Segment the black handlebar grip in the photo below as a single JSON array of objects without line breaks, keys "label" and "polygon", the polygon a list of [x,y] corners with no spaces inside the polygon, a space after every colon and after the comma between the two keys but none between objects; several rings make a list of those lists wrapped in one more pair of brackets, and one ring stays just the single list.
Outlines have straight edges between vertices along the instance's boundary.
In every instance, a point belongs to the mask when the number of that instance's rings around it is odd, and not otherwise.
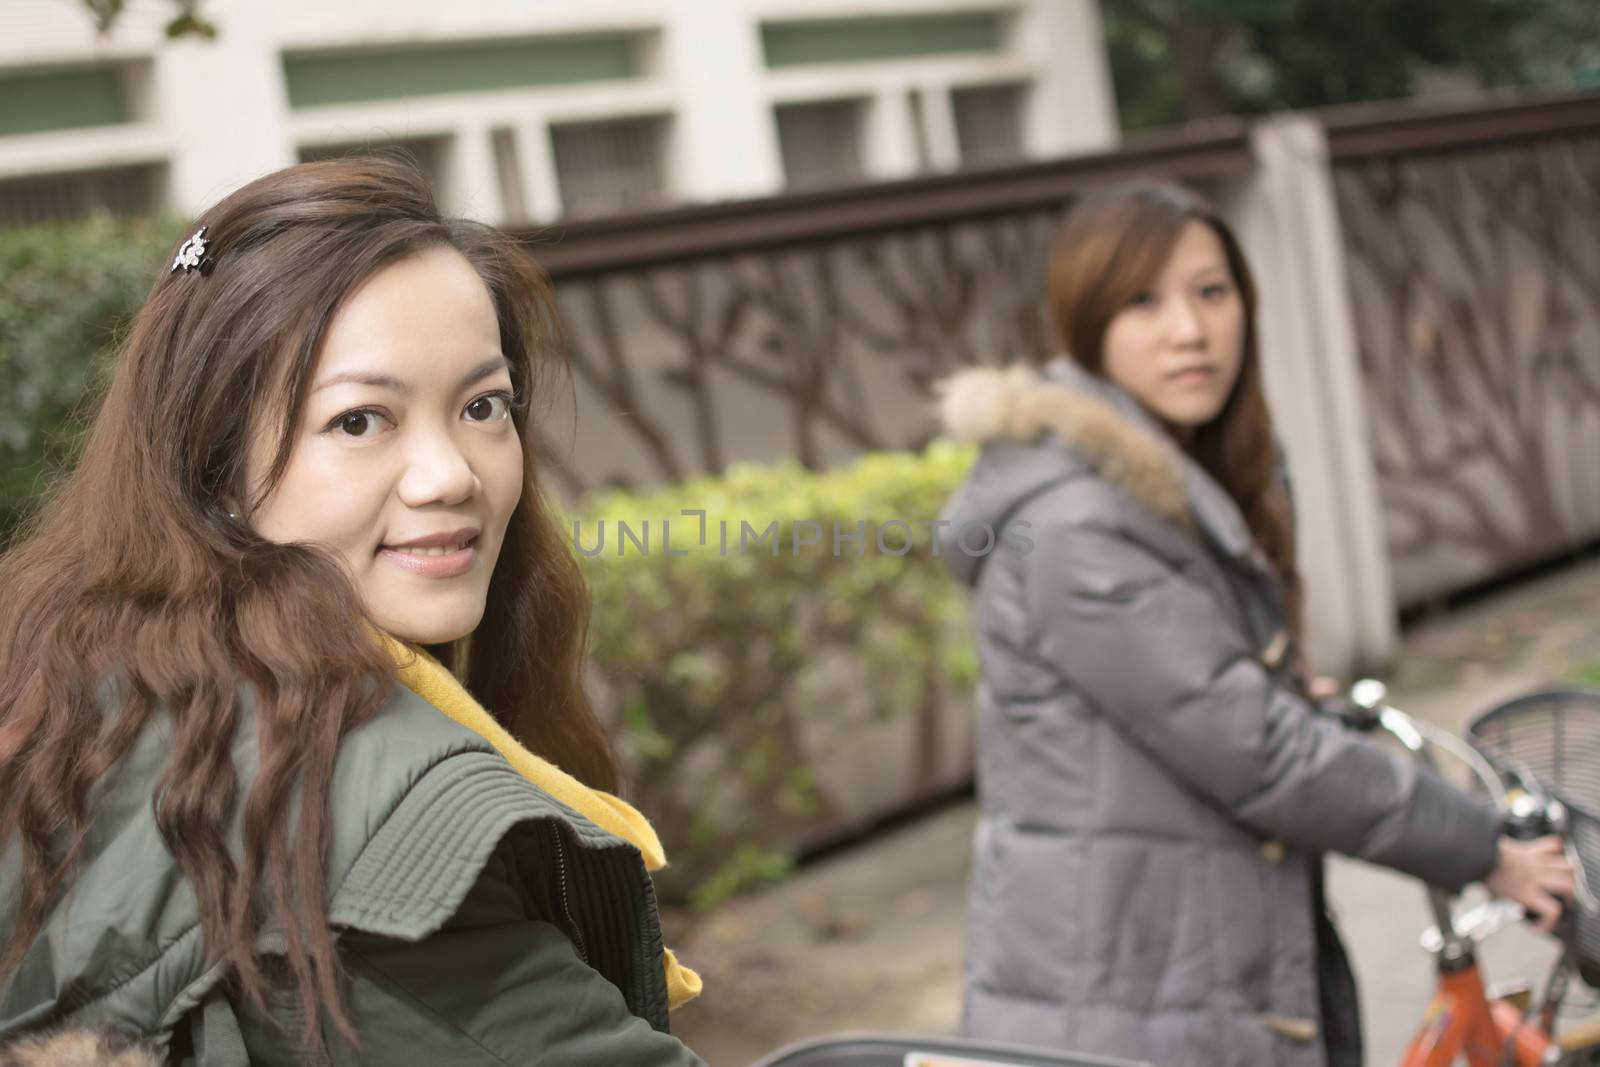
[{"label": "black handlebar grip", "polygon": [[1503,824],[1503,832],[1505,836],[1521,841],[1530,841],[1549,835],[1552,831],[1551,825],[1541,804],[1533,810],[1518,811],[1514,809],[1506,814]]}]

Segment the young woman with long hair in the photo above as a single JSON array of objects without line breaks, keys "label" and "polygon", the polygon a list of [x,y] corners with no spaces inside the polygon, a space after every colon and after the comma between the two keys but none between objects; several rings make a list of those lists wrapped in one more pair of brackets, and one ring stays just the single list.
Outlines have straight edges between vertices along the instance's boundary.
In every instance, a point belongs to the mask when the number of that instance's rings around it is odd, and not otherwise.
[{"label": "young woman with long hair", "polygon": [[1178,186],[1147,181],[1096,192],[1069,212],[1049,267],[1049,313],[1067,354],[1036,367],[966,370],[945,384],[942,406],[948,434],[984,443],[971,477],[947,507],[945,558],[974,589],[979,656],[979,797],[963,1019],[969,1035],[1195,1067],[1352,1064],[1362,1056],[1353,978],[1324,906],[1321,855],[1337,850],[1452,888],[1480,879],[1552,923],[1574,879],[1555,838],[1528,844],[1504,839],[1496,810],[1396,754],[1346,731],[1307,700],[1300,659],[1301,600],[1288,487],[1264,395],[1251,274],[1231,229],[1199,198]]},{"label": "young woman with long hair", "polygon": [[131,324],[76,465],[0,560],[0,887],[8,899],[0,932],[0,1036],[82,1025],[145,1040],[173,1063],[698,1063],[668,1032],[667,1007],[696,993],[699,981],[663,950],[648,870],[663,860],[646,821],[616,797],[618,765],[581,682],[589,605],[577,561],[537,481],[533,402],[563,370],[561,341],[546,279],[513,241],[487,226],[443,218],[414,168],[376,159],[302,164],[252,182],[203,213]]}]

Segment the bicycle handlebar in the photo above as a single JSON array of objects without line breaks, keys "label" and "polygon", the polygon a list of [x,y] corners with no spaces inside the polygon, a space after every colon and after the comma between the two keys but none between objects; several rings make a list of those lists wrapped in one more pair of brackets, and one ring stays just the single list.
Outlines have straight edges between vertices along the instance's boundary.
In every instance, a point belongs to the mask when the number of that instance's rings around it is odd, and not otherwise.
[{"label": "bicycle handlebar", "polygon": [[1512,768],[1497,767],[1475,748],[1449,732],[1411,716],[1387,703],[1387,686],[1374,679],[1363,679],[1352,685],[1346,709],[1335,710],[1335,714],[1358,729],[1368,732],[1375,728],[1382,728],[1431,768],[1438,768],[1427,748],[1430,744],[1451,754],[1467,766],[1488,790],[1501,810],[1511,812],[1514,803],[1503,782],[1506,777],[1512,778],[1523,793],[1536,797],[1542,802],[1552,803],[1539,788],[1536,781]]},{"label": "bicycle handlebar", "polygon": [[[1438,770],[1428,746],[1444,749],[1465,764],[1484,785],[1504,815],[1503,834],[1517,840],[1531,840],[1554,834],[1562,837],[1579,876],[1577,899],[1579,906],[1590,910],[1598,906],[1582,877],[1580,861],[1572,852],[1573,848],[1567,811],[1560,801],[1544,790],[1531,772],[1504,759],[1494,759],[1449,732],[1411,716],[1387,703],[1387,687],[1375,679],[1362,679],[1351,687],[1349,698],[1328,709],[1349,726],[1367,733],[1382,728],[1430,769]],[[1449,951],[1452,945],[1464,951],[1473,934],[1461,930],[1453,917],[1453,896],[1429,886],[1429,899],[1442,936],[1441,948]]]}]

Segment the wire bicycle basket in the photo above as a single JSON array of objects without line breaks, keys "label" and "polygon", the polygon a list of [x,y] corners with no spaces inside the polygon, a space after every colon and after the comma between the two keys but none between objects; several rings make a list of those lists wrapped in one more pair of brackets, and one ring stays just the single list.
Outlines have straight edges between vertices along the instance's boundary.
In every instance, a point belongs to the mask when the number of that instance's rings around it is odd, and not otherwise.
[{"label": "wire bicycle basket", "polygon": [[[1469,740],[1497,770],[1524,779],[1526,784],[1559,801],[1567,809],[1569,838],[1580,865],[1583,883],[1600,889],[1600,689],[1562,688],[1536,691],[1498,705],[1478,717],[1468,729]],[[1600,911],[1579,907],[1571,928],[1581,976],[1589,986],[1600,988]]]}]

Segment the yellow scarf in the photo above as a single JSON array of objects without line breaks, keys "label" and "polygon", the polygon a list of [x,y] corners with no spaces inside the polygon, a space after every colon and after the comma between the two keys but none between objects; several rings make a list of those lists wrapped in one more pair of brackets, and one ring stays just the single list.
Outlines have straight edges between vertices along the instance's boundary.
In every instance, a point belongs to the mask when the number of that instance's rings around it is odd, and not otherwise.
[{"label": "yellow scarf", "polygon": [[[620,798],[591,788],[525,748],[501,726],[448,669],[422,649],[399,642],[388,635],[381,635],[398,668],[398,680],[428,701],[450,719],[484,738],[522,775],[552,797],[614,835],[638,847],[648,871],[664,868],[665,858],[658,836],[642,814]],[[663,949],[669,1007],[674,1009],[699,995],[703,982],[697,973],[680,964],[671,949]]]}]

